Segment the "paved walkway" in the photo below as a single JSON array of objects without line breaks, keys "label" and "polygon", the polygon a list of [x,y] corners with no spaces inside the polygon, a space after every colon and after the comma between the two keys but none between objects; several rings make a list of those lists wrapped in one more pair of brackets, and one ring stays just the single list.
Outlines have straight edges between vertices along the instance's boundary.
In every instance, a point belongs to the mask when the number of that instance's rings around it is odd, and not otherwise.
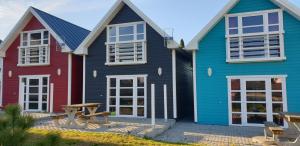
[{"label": "paved walkway", "polygon": [[[125,134],[129,134],[141,137],[145,137],[152,138],[156,137],[164,132],[175,124],[175,120],[168,120],[168,122],[166,122],[162,119],[157,119],[156,122],[156,126],[153,128],[151,124],[151,119],[135,118],[117,118],[111,117],[113,118],[109,118],[109,124],[88,124],[88,127],[84,129],[82,128],[75,129],[71,129],[63,128],[55,126],[54,121],[50,119],[38,120],[34,127],[35,128],[45,129],[50,130],[72,130],[86,132],[84,131],[95,132],[111,132]],[[65,123],[67,119],[63,119],[59,121],[61,122],[59,123]],[[99,120],[104,120],[101,118],[99,118]]]},{"label": "paved walkway", "polygon": [[172,142],[198,143],[201,143],[214,146],[230,146],[235,145],[233,146],[240,145],[244,146],[247,145],[259,145],[257,144],[252,142],[252,137],[256,136],[260,136],[263,135],[263,130],[262,128],[252,127],[248,127],[226,126],[204,125],[193,124],[195,123],[180,122],[176,122],[175,126],[168,130],[166,132],[159,136],[154,139],[158,140]]}]

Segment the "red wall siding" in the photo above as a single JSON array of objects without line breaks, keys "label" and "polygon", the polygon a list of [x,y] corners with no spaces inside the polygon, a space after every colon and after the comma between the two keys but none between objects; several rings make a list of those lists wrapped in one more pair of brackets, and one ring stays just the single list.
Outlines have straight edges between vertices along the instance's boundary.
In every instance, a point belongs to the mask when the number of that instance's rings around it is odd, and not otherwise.
[{"label": "red wall siding", "polygon": [[[50,83],[54,83],[54,104],[53,108],[54,112],[62,112],[61,105],[67,105],[68,77],[68,53],[61,53],[56,44],[56,40],[51,36],[50,45],[50,66],[22,67],[17,67],[18,59],[18,47],[20,43],[20,37],[17,37],[15,40],[7,50],[3,65],[4,66],[3,79],[4,84],[3,91],[3,101],[4,105],[12,103],[18,103],[19,93],[19,75],[43,75],[47,74],[50,75]],[[29,30],[44,29],[43,25],[35,18],[33,17],[30,21],[25,27],[24,30]],[[57,69],[61,68],[61,74],[59,77],[57,74]],[[10,79],[7,72],[12,71],[12,76]],[[82,76],[75,78],[74,79],[80,78],[81,80]]]},{"label": "red wall siding", "polygon": [[77,103],[82,103],[82,70],[83,62],[82,64],[83,59],[82,56],[78,56],[72,55],[72,88],[72,104]]}]

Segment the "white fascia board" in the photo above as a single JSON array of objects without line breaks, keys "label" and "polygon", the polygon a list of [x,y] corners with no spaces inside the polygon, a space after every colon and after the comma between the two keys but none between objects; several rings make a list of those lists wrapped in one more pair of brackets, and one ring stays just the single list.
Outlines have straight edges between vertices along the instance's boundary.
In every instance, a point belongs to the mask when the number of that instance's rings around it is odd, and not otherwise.
[{"label": "white fascia board", "polygon": [[[4,57],[6,56],[6,52],[8,48],[11,44],[17,37],[22,30],[28,23],[32,17],[33,16],[37,18],[38,20],[50,33],[59,43],[63,43],[64,42],[51,28],[35,11],[32,7],[31,8],[30,6],[21,18],[10,32],[8,35],[1,44],[0,47],[0,57]],[[69,46],[68,47],[66,43],[66,48],[61,52],[72,52],[72,51]]]},{"label": "white fascia board", "polygon": [[226,13],[236,5],[239,0],[231,0],[212,20],[197,34],[194,38],[190,41],[185,49],[186,50],[198,50],[198,43],[212,28],[223,18]]},{"label": "white fascia board", "polygon": [[[132,3],[128,0],[118,0],[106,14],[103,18],[92,31],[84,40],[75,51],[74,53],[77,54],[83,54],[87,55],[88,53],[87,49],[91,44],[106,27],[106,26],[115,16],[121,9],[124,5],[125,4],[129,7],[139,16],[149,25],[162,36],[165,37],[165,36],[168,37],[167,33],[165,32],[148,17]],[[179,46],[179,44],[175,41],[173,39],[172,43],[172,47],[177,46]]]},{"label": "white fascia board", "polygon": [[9,33],[5,39],[3,41],[0,46],[0,55],[1,57],[5,57],[6,55],[6,51],[11,44],[17,37],[19,33],[26,25],[32,17],[32,15],[30,9],[28,9],[23,15],[21,18],[14,27]]},{"label": "white fascia board", "polygon": [[[193,39],[188,44],[186,48],[186,50],[198,50],[198,43],[219,21],[223,18],[225,14],[233,8],[239,1],[240,0],[232,0],[213,18]],[[300,9],[296,6],[288,1],[289,0],[270,0],[274,3],[280,7],[284,10],[288,12],[292,15],[299,20],[300,20]]]}]

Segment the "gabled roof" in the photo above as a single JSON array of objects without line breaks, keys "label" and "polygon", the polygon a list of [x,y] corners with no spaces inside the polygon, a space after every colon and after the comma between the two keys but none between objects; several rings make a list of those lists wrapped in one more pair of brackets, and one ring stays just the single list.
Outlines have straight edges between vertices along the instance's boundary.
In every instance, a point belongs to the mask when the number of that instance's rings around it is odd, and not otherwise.
[{"label": "gabled roof", "polygon": [[47,13],[35,8],[31,7],[28,8],[28,9],[18,22],[13,29],[8,35],[0,46],[0,56],[5,56],[5,53],[8,48],[15,39],[30,20],[33,16],[37,18],[39,22],[43,25],[60,44],[65,44],[65,48],[61,51],[70,52],[74,51],[89,33],[90,31],[66,21]]},{"label": "gabled roof", "polygon": [[[224,17],[224,15],[228,13],[240,0],[230,0],[230,2],[226,5],[223,8],[205,27],[192,39],[186,47],[185,49],[188,50],[198,50],[198,42],[205,37],[208,32],[212,29],[213,29],[216,24]],[[300,12],[299,8],[291,3],[287,0],[269,0],[280,7],[292,15],[299,20],[300,20]]]},{"label": "gabled roof", "polygon": [[[89,47],[98,36],[106,27],[110,22],[122,8],[125,4],[130,8],[139,16],[156,31],[162,36],[165,37],[169,37],[166,33],[149,18],[140,10],[133,4],[128,0],[118,0],[112,7],[99,23],[96,26],[92,31],[84,40],[80,45],[75,51],[75,54],[88,54],[87,48]],[[172,40],[172,41],[167,44],[170,46],[172,46],[172,48],[175,48],[179,46],[176,42]]]}]

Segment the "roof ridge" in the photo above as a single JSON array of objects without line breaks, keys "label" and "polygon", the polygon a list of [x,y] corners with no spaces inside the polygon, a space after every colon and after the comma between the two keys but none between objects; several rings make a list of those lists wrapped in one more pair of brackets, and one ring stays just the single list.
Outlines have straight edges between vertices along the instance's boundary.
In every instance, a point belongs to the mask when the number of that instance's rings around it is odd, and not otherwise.
[{"label": "roof ridge", "polygon": [[48,14],[50,16],[60,20],[64,22],[72,25],[76,27],[78,27],[87,31],[91,31],[87,29],[75,24],[70,22],[58,17],[46,12],[32,6],[29,7],[35,10],[40,11],[40,12]]}]

